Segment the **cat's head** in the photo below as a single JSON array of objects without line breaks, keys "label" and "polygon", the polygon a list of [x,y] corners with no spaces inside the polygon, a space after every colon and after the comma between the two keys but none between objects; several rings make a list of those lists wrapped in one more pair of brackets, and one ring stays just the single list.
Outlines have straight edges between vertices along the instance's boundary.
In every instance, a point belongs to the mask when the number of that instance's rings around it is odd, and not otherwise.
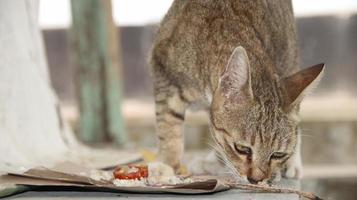
[{"label": "cat's head", "polygon": [[227,165],[242,177],[246,177],[252,183],[256,183],[270,180],[275,174],[283,168],[286,161],[294,154],[298,141],[298,121],[297,114],[301,100],[306,94],[318,81],[325,65],[321,64],[305,69],[290,76],[280,79],[276,76],[268,73],[264,74],[264,72],[258,76],[262,80],[251,82],[251,70],[247,54],[243,47],[237,47],[234,51],[229,60],[225,70],[221,76],[218,86],[214,93],[211,108],[211,127],[220,152],[225,157],[224,159]]}]

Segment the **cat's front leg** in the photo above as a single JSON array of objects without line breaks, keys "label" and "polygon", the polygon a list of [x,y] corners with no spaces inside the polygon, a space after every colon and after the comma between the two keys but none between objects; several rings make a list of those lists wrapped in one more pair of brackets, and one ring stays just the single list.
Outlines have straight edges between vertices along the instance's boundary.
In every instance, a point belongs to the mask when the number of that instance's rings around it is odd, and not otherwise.
[{"label": "cat's front leg", "polygon": [[183,153],[184,148],[183,133],[183,125],[185,114],[186,102],[183,101],[179,93],[179,90],[175,87],[170,85],[166,85],[164,81],[155,85],[155,98],[156,110],[157,132],[159,143],[159,161],[169,165],[178,173],[181,166],[181,161]]}]

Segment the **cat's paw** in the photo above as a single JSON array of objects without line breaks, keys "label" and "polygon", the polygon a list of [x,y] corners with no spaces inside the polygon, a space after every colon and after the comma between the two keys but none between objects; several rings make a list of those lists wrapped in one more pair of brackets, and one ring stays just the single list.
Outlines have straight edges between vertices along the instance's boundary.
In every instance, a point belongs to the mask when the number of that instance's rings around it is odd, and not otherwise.
[{"label": "cat's paw", "polygon": [[175,174],[174,169],[170,166],[164,163],[160,162],[152,162],[148,164],[148,168],[149,176],[152,177],[156,177],[163,176],[167,177],[171,176],[175,176]]},{"label": "cat's paw", "polygon": [[301,179],[303,175],[303,169],[302,164],[300,160],[295,159],[295,160],[292,161],[287,163],[286,170],[285,169],[284,177],[288,178]]},{"label": "cat's paw", "polygon": [[148,164],[148,172],[147,183],[150,185],[171,185],[175,184],[184,183],[185,181],[182,177],[177,175],[172,167],[164,163],[160,162],[153,162]]},{"label": "cat's paw", "polygon": [[204,158],[194,158],[188,165],[188,170],[191,174],[196,175],[200,175],[205,174],[207,173],[205,169],[204,168]]},{"label": "cat's paw", "polygon": [[292,166],[288,168],[287,168],[285,173],[285,177],[288,178],[301,179],[303,175],[303,170],[302,166]]},{"label": "cat's paw", "polygon": [[213,153],[215,152],[212,152],[205,157],[197,157],[192,160],[188,165],[188,170],[191,174],[198,175],[218,175],[219,172],[223,170],[221,169],[225,167],[221,165],[217,159],[215,154]]}]

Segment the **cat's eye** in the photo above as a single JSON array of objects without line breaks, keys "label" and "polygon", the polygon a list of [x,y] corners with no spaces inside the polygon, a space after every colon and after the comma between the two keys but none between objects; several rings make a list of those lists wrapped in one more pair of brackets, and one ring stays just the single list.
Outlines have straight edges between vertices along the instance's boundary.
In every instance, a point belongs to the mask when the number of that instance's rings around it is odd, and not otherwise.
[{"label": "cat's eye", "polygon": [[270,158],[273,159],[277,160],[285,158],[287,155],[286,153],[280,152],[276,152],[272,154]]},{"label": "cat's eye", "polygon": [[252,152],[251,148],[237,144],[234,144],[234,147],[236,151],[240,154],[245,155],[251,155],[252,153]]}]

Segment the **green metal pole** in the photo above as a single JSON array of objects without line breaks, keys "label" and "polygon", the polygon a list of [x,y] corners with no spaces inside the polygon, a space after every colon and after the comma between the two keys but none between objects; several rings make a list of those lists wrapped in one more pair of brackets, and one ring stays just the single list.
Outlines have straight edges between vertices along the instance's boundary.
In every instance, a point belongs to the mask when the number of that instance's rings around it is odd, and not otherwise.
[{"label": "green metal pole", "polygon": [[100,9],[100,15],[106,17],[104,25],[105,25],[104,30],[106,30],[107,36],[107,41],[105,42],[106,46],[103,46],[103,52],[105,52],[105,60],[109,62],[105,66],[105,95],[107,124],[107,132],[111,138],[113,138],[117,144],[122,145],[125,143],[126,138],[124,126],[124,122],[121,109],[122,89],[122,71],[121,58],[118,58],[121,54],[117,45],[118,41],[116,27],[113,22],[111,0],[105,0],[107,1],[98,0],[102,2],[102,9]]},{"label": "green metal pole", "polygon": [[77,84],[78,88],[80,109],[79,136],[83,141],[91,143],[98,142],[107,142],[113,140],[119,144],[125,143],[125,132],[121,108],[121,81],[119,55],[118,51],[116,30],[112,19],[111,4],[111,0],[71,0],[72,10],[72,38],[74,50],[74,57],[77,68]]}]

